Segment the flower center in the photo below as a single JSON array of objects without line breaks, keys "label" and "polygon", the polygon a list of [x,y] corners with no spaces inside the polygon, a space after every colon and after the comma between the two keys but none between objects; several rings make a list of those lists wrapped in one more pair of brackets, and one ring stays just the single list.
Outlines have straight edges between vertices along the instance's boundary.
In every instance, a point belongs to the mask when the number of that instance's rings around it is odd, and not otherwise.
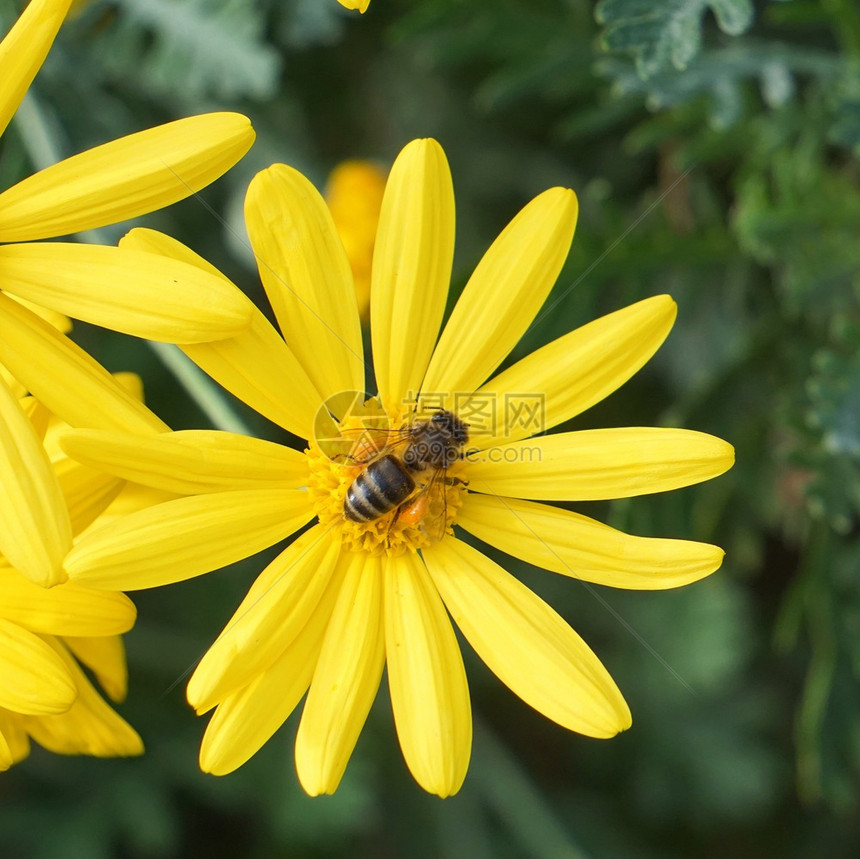
[{"label": "flower center", "polygon": [[345,545],[352,550],[392,556],[428,547],[450,533],[466,489],[460,452],[464,442],[449,430],[450,421],[465,428],[451,413],[439,413],[432,418],[410,422],[386,415],[378,410],[374,413],[350,414],[336,424],[333,419],[325,438],[312,440],[306,452],[310,468],[309,485],[313,504],[320,523],[337,531]]}]

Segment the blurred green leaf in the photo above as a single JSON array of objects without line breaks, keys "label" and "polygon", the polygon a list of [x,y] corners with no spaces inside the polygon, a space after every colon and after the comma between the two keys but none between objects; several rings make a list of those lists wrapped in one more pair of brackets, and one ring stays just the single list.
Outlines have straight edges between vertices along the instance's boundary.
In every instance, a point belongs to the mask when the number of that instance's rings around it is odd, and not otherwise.
[{"label": "blurred green leaf", "polygon": [[135,77],[151,92],[191,101],[211,97],[227,100],[242,97],[261,99],[270,97],[274,94],[281,68],[280,55],[264,41],[265,21],[259,4],[245,0],[118,0],[116,19],[99,35],[96,47],[102,54],[107,72],[114,77]]},{"label": "blurred green leaf", "polygon": [[707,10],[712,11],[720,29],[728,35],[736,36],[748,29],[753,19],[753,8],[750,0],[659,0],[653,3],[646,0],[601,0],[594,9],[597,22],[606,26],[601,37],[601,45],[605,50],[629,53],[634,57],[637,71],[641,77],[647,78],[668,67],[684,70],[699,52],[702,39],[702,20]]}]

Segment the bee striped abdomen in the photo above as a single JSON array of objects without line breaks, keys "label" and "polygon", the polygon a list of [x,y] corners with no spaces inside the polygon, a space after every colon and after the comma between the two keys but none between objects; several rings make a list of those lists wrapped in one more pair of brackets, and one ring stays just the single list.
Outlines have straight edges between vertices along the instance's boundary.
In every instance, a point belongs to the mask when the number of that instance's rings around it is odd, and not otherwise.
[{"label": "bee striped abdomen", "polygon": [[351,484],[344,499],[344,514],[347,519],[360,523],[372,521],[388,513],[403,502],[414,490],[415,482],[403,465],[393,456],[389,454],[370,464]]}]

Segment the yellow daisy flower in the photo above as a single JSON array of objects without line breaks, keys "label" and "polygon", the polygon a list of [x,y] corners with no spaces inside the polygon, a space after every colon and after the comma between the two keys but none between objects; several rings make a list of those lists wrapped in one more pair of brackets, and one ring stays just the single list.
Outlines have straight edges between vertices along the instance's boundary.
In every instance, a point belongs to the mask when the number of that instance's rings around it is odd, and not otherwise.
[{"label": "yellow daisy flower", "polygon": [[348,257],[357,296],[359,314],[362,322],[367,322],[370,300],[370,289],[373,252],[381,204],[386,182],[387,173],[374,162],[363,160],[349,160],[340,163],[330,173],[326,184],[325,197],[333,218],[337,231]]},{"label": "yellow daisy flower", "polygon": [[[572,190],[551,188],[525,206],[484,255],[442,331],[454,246],[454,191],[444,152],[433,139],[406,145],[391,169],[382,206],[372,270],[371,329],[377,397],[355,400],[365,381],[362,338],[349,263],[324,200],[306,178],[283,164],[257,174],[246,197],[246,224],[283,340],[256,309],[248,332],[227,340],[181,347],[212,377],[259,412],[308,442],[304,452],[232,433],[190,431],[137,437],[96,429],[67,432],[61,444],[73,458],[123,478],[183,496],[89,531],[78,540],[64,562],[71,580],[94,587],[137,589],[184,579],[248,556],[312,523],[265,569],[190,679],[187,698],[200,714],[215,708],[201,747],[200,766],[215,775],[230,772],[251,758],[307,694],[296,743],[297,775],[308,794],[335,791],[386,669],[398,738],[408,767],[425,790],[447,797],[461,787],[470,757],[472,722],[465,670],[449,615],[491,670],[524,701],[564,727],[594,737],[609,737],[631,725],[629,709],[605,667],[558,613],[459,534],[459,529],[524,561],[585,581],[627,588],[668,588],[694,581],[718,569],[724,552],[705,543],[631,536],[544,501],[621,498],[685,486],[722,474],[734,461],[731,445],[702,433],[678,429],[632,428],[566,432],[529,438],[535,427],[524,421],[482,426],[478,418],[487,403],[527,403],[534,393],[542,403],[541,431],[564,423],[611,393],[645,364],[671,329],[676,307],[669,296],[656,296],[595,320],[493,375],[538,313],[563,265],[574,231],[578,205]],[[178,242],[152,231],[133,230],[121,244],[214,269]],[[33,327],[0,332],[0,358],[32,378],[26,355],[41,347]],[[59,369],[38,395],[61,414],[81,380]],[[385,452],[417,486],[405,496],[377,472],[372,492],[366,475]],[[420,441],[438,452],[439,433],[455,442],[448,469],[421,468]],[[367,500],[390,511],[379,516],[362,508]]]},{"label": "yellow daisy flower", "polygon": [[[244,329],[249,321],[224,283],[197,268],[107,247],[58,242],[35,243],[38,239],[54,238],[119,222],[164,207],[201,190],[237,162],[252,144],[255,135],[246,117],[229,113],[214,113],[183,119],[128,136],[81,153],[42,170],[0,193],[0,282],[4,291],[40,306],[90,322],[156,340],[193,342],[232,335]],[[69,8],[70,0],[33,0],[0,44],[0,135],[6,128],[44,60]]]},{"label": "yellow daisy flower", "polygon": [[[133,626],[136,614],[134,604],[121,592],[94,589],[59,579],[63,555],[71,546],[72,539],[101,517],[124,484],[118,478],[91,470],[67,458],[55,443],[62,426],[32,397],[19,402],[0,380],[0,467],[4,488],[0,522],[0,762],[0,769],[6,769],[28,755],[31,740],[56,753],[125,756],[143,753],[141,738],[100,696],[79,665],[88,667],[113,701],[124,700],[127,678],[121,634]],[[38,568],[49,571],[45,579],[36,584],[31,579]]]}]

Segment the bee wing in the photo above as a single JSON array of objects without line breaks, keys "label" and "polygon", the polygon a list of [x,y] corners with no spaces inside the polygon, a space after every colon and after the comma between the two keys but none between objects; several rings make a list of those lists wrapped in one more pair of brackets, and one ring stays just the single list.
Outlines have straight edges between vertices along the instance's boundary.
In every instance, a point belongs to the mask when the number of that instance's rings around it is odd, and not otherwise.
[{"label": "bee wing", "polygon": [[433,542],[438,542],[444,536],[448,526],[447,493],[445,489],[445,469],[434,470],[430,479],[422,488],[421,493],[428,495],[427,510],[419,524],[420,530]]},{"label": "bee wing", "polygon": [[446,511],[438,511],[428,510],[428,514],[424,518],[419,526],[421,530],[434,544],[444,537],[448,526]]},{"label": "bee wing", "polygon": [[331,448],[337,452],[333,458],[358,465],[366,465],[381,458],[410,439],[409,428],[396,430],[371,427],[354,427],[341,430],[341,436]]}]

